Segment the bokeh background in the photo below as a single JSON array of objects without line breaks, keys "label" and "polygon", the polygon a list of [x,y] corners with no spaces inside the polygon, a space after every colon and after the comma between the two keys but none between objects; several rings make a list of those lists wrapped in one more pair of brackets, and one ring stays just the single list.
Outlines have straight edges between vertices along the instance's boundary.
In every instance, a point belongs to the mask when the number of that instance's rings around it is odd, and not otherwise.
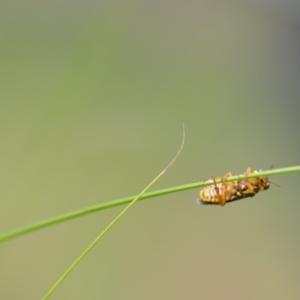
[{"label": "bokeh background", "polygon": [[[0,141],[0,231],[4,232],[48,218],[101,203],[137,194],[164,168],[176,153],[181,142],[183,120],[186,126],[186,142],[182,154],[174,165],[152,190],[190,183],[231,172],[239,175],[249,166],[253,168],[285,167],[299,164],[300,94],[300,4],[296,1],[88,1],[3,1],[0,5]],[[282,187],[275,187],[250,199],[236,202],[224,207],[196,206],[197,189],[138,202],[82,262],[53,295],[55,299],[300,299],[300,220],[299,173],[270,178]],[[0,299],[40,299],[77,257],[124,207],[117,207],[53,226],[0,244]]]}]

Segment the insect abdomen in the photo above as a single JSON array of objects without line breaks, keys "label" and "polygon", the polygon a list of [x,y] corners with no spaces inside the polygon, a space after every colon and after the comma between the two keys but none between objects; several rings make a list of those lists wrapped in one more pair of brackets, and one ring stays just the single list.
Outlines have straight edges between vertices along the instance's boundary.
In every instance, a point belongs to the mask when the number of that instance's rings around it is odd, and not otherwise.
[{"label": "insect abdomen", "polygon": [[[199,199],[196,201],[200,204],[220,204],[220,197],[223,197],[225,202],[231,201],[238,197],[237,192],[234,186],[234,183],[220,183],[209,186],[203,189],[199,192]],[[214,182],[213,180],[209,180],[205,182]]]}]

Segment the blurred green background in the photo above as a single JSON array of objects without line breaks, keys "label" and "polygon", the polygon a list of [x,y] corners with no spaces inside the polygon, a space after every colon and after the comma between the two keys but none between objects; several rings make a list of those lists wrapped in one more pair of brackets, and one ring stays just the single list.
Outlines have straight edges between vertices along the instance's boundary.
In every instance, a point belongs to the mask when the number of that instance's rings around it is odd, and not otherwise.
[{"label": "blurred green background", "polygon": [[[0,229],[2,233],[35,222],[71,211],[139,193],[167,164],[179,149],[182,134],[181,121],[186,123],[186,142],[182,154],[174,165],[152,190],[190,183],[231,172],[238,175],[248,168],[286,167],[299,164],[300,52],[299,25],[300,5],[290,1],[12,1],[0,3],[0,123],[0,205]],[[222,207],[196,206],[198,189],[138,202],[82,262],[53,295],[53,299],[294,299],[300,299],[300,264],[299,173],[270,178],[282,187],[275,187],[250,199]],[[85,248],[124,207],[117,207],[57,225],[0,244],[0,299],[40,299]]]}]

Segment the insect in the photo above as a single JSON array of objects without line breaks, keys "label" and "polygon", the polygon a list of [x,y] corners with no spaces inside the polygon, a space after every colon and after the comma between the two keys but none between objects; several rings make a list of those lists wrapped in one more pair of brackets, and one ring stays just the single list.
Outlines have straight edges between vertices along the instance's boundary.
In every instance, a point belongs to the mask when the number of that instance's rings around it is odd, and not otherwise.
[{"label": "insect", "polygon": [[[197,204],[212,204],[224,206],[228,202],[239,200],[249,197],[253,197],[260,191],[268,189],[270,185],[270,182],[267,177],[261,176],[253,178],[248,178],[231,182],[226,182],[227,178],[232,176],[232,172],[228,172],[221,178],[223,182],[216,184],[216,178],[209,179],[205,182],[213,182],[214,184],[210,186],[206,187],[199,192],[199,197],[197,200]],[[247,175],[251,173],[251,168],[247,168],[245,173],[242,175]],[[253,173],[258,173],[263,171],[260,169],[258,170],[254,170]]]}]

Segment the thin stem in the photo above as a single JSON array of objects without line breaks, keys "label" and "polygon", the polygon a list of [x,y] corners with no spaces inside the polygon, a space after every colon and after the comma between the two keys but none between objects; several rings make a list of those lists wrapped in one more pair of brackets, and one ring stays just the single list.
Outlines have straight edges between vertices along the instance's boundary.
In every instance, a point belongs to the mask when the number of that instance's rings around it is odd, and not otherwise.
[{"label": "thin stem", "polygon": [[[0,243],[8,240],[40,229],[86,215],[92,213],[117,206],[129,203],[136,197],[132,196],[112,201],[89,207],[79,210],[75,211],[55,217],[22,227],[0,235]],[[206,186],[214,184],[212,183],[202,182],[195,183],[169,188],[143,194],[137,201],[143,200],[164,195],[179,192],[196,188],[200,188]],[[300,166],[295,166],[291,167],[277,169],[274,169],[257,173],[251,173],[247,176],[240,175],[236,176],[229,177],[225,180],[228,182],[246,178],[252,178],[260,176],[270,176],[291,173],[296,172],[300,172]],[[221,183],[221,179],[216,179],[216,183]]]},{"label": "thin stem", "polygon": [[158,175],[141,191],[139,195],[138,195],[132,200],[128,206],[124,208],[121,212],[100,234],[83,252],[72,264],[50,289],[47,293],[42,299],[45,300],[49,298],[52,294],[65,279],[74,269],[79,263],[89,252],[103,237],[116,223],[134,204],[155,182],[159,180],[172,165],[176,160],[180,154],[183,148],[185,139],[185,131],[184,122],[183,125],[183,135],[182,142],[180,148],[178,152],[169,164]]}]

